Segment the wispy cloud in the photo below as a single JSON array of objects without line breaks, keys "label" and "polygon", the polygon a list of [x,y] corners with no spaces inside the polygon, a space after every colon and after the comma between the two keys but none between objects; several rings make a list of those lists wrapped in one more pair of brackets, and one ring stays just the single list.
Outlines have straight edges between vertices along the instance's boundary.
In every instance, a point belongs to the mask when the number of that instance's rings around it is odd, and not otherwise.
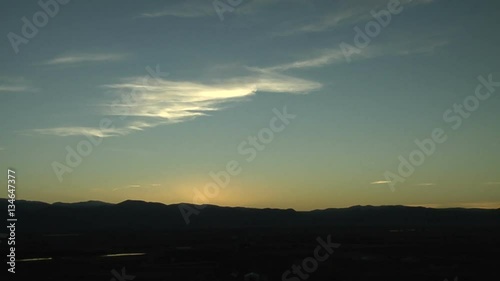
[{"label": "wispy cloud", "polygon": [[30,88],[25,86],[18,86],[0,85],[0,92],[21,92],[30,91]]},{"label": "wispy cloud", "polygon": [[388,184],[392,182],[390,181],[376,181],[369,183],[373,185],[384,184]]},{"label": "wispy cloud", "polygon": [[[336,11],[323,16],[311,23],[290,25],[285,29],[274,32],[274,35],[279,36],[288,36],[309,33],[322,32],[327,30],[331,30],[348,25],[352,25],[369,20],[373,18],[370,12],[373,10],[377,11],[383,8],[385,9],[390,0],[366,0],[362,1],[357,1],[354,3],[351,1],[340,1]],[[405,8],[431,3],[436,0],[399,0],[399,3]]]},{"label": "wispy cloud", "polygon": [[140,77],[123,79],[121,83],[105,85],[105,87],[124,95],[131,92],[137,92],[133,103],[122,103],[105,105],[104,115],[130,116],[140,118],[127,128],[140,130],[147,127],[151,127],[163,124],[171,124],[186,121],[201,116],[206,116],[210,112],[224,109],[224,103],[241,101],[257,92],[287,93],[294,94],[307,93],[322,87],[320,83],[275,73],[259,71],[250,76],[233,78],[213,83],[203,83],[188,81],[176,81],[159,79],[152,85],[147,83]]},{"label": "wispy cloud", "polygon": [[[352,55],[350,59],[356,61],[369,59],[386,56],[404,56],[418,54],[432,54],[435,50],[448,44],[447,40],[441,39],[430,39],[420,38],[419,40],[415,40],[402,42],[395,41],[390,44],[381,44],[367,47],[358,54]],[[329,65],[344,63],[347,63],[346,57],[340,48],[330,49],[322,51],[317,55],[310,58],[265,68],[262,68],[265,70],[278,72],[296,69],[303,69],[323,67]]]},{"label": "wispy cloud", "polygon": [[203,83],[191,81],[175,81],[157,78],[153,84],[141,77],[123,78],[120,83],[104,85],[103,87],[110,90],[119,96],[128,96],[134,92],[133,100],[125,101],[119,98],[117,102],[102,104],[102,115],[127,117],[128,123],[120,127],[116,126],[106,129],[79,126],[36,129],[28,131],[40,134],[60,136],[62,137],[87,135],[99,137],[110,137],[126,135],[134,131],[139,131],[156,126],[183,122],[202,116],[206,116],[211,112],[224,109],[228,102],[241,102],[258,92],[298,94],[306,94],[322,87],[321,83],[262,70],[253,70],[251,75],[223,80],[210,83]]},{"label": "wispy cloud", "polygon": [[[218,15],[214,6],[215,1],[199,0],[189,0],[176,3],[153,10],[143,12],[137,17],[144,18],[172,17],[185,18],[197,18]],[[233,12],[240,15],[245,15],[254,17],[258,14],[262,12],[268,11],[270,7],[283,11],[293,5],[301,5],[299,6],[311,5],[308,1],[298,0],[244,0],[239,3],[231,4],[231,1],[222,0],[221,3],[226,4],[228,8],[225,12]]]},{"label": "wispy cloud", "polygon": [[80,53],[78,54],[64,55],[56,57],[44,63],[50,65],[66,65],[82,63],[87,62],[105,62],[123,60],[127,56],[124,54],[117,54],[95,53]]},{"label": "wispy cloud", "polygon": [[433,183],[418,183],[420,184],[415,184],[415,186],[434,186],[437,184]]},{"label": "wispy cloud", "polygon": [[114,191],[130,189],[138,189],[142,188],[142,186],[137,184],[134,184],[130,185],[121,187],[113,188],[112,190],[114,193]]},{"label": "wispy cloud", "polygon": [[105,137],[109,137],[125,135],[130,131],[126,129],[109,128],[105,128],[79,127],[58,127],[56,128],[52,128],[34,129],[31,131],[39,134],[60,136],[64,137],[75,136],[84,136]]},{"label": "wispy cloud", "polygon": [[300,60],[293,62],[275,66],[263,69],[270,71],[285,71],[294,69],[313,68],[320,67],[332,64],[340,63],[345,61],[345,57],[340,49],[331,49],[324,51],[319,55],[308,59]]},{"label": "wispy cloud", "polygon": [[185,18],[192,18],[209,16],[215,14],[215,11],[211,1],[184,1],[180,3],[172,5],[159,9],[141,13],[138,17],[147,18],[168,17],[166,16]]},{"label": "wispy cloud", "polygon": [[8,93],[29,92],[35,92],[38,90],[30,85],[32,84],[24,78],[22,77],[0,77],[0,93]]},{"label": "wispy cloud", "polygon": [[285,36],[298,35],[306,33],[310,33],[321,32],[326,30],[330,30],[345,24],[349,23],[353,24],[359,22],[369,20],[371,16],[368,10],[358,6],[326,15],[314,22],[305,24],[300,24],[286,29],[273,32],[273,35],[278,36]]}]

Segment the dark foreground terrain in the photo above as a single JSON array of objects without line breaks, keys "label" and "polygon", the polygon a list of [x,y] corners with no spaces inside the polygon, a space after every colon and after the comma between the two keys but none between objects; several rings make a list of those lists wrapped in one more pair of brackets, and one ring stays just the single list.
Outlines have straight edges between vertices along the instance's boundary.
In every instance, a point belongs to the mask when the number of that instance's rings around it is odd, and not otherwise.
[{"label": "dark foreground terrain", "polygon": [[[16,274],[8,273],[4,262],[5,280],[214,280],[420,280],[500,280],[500,210],[431,209],[400,207],[357,207],[308,212],[296,212],[292,210],[263,210],[207,206],[186,225],[177,205],[167,205],[130,201],[114,205],[96,202],[80,204],[51,204],[19,201],[16,207],[18,219],[16,231]],[[5,261],[8,253],[6,241],[2,238],[1,251]],[[6,211],[6,201],[2,200],[0,204]]]}]

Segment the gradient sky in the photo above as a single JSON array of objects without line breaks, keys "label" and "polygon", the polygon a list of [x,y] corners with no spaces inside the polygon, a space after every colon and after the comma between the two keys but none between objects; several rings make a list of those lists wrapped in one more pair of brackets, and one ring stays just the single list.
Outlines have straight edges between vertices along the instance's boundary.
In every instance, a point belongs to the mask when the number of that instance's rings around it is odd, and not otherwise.
[{"label": "gradient sky", "polygon": [[[23,16],[32,22],[33,15],[43,9],[34,1],[2,1],[0,12],[0,117],[0,165],[2,186],[6,186],[6,170],[10,167],[17,171],[17,199],[70,202],[92,200],[115,202],[132,199],[169,203],[192,202],[194,194],[212,180],[208,173],[224,170],[230,160],[238,161],[243,172],[232,177],[229,185],[207,203],[234,206],[294,208],[300,210],[357,205],[416,205],[442,207],[500,207],[500,88],[486,100],[455,130],[442,117],[446,111],[475,93],[479,75],[500,81],[498,1],[401,0],[402,10],[348,62],[339,47],[343,42],[354,46],[355,27],[363,29],[372,18],[370,11],[386,9],[388,1],[276,0],[244,0],[221,20],[211,1],[186,0],[178,1],[73,1],[60,7],[27,43],[20,43],[16,54],[8,36],[12,32],[22,37]],[[404,183],[398,183],[392,192],[384,177],[386,171],[397,172],[400,155],[407,158],[416,147],[414,140],[429,138],[434,128],[442,128],[448,137]],[[270,124],[274,108],[281,110],[286,106],[288,112],[297,116],[250,162],[237,150],[240,144]],[[66,146],[74,148],[89,135],[102,141],[59,181],[52,163],[66,164]],[[119,98],[137,93],[134,103],[127,104]],[[102,120],[110,120],[113,128],[101,130],[99,125]],[[147,71],[158,68],[162,74],[153,79]]]}]

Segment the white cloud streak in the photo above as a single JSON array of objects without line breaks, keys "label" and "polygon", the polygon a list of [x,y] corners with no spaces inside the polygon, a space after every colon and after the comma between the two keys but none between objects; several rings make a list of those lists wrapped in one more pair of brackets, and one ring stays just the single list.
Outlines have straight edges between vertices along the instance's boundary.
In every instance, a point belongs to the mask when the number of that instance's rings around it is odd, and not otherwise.
[{"label": "white cloud streak", "polygon": [[433,183],[418,183],[420,184],[415,184],[415,186],[434,186],[437,184]]},{"label": "white cloud streak", "polygon": [[[141,13],[138,17],[143,18],[173,17],[183,18],[195,18],[211,16],[216,16],[216,11],[213,5],[214,1],[196,0],[191,0],[189,1],[184,1],[178,4],[171,5],[160,9]],[[244,0],[241,4],[235,6],[233,12],[241,14],[254,14],[273,3],[274,2],[278,2],[281,0]],[[289,4],[293,2],[297,3],[304,2],[301,0],[285,0]],[[229,7],[232,7],[227,1],[221,1],[225,4],[229,4]]]},{"label": "white cloud streak", "polygon": [[[251,76],[229,79],[222,82],[208,84],[188,81],[175,81],[159,79],[153,85],[145,83],[144,79],[139,77],[124,79],[121,83],[106,85],[104,87],[117,91],[117,93],[125,95],[131,92],[137,93],[132,103],[120,103],[107,105],[106,115],[122,115],[139,117],[154,118],[159,123],[175,123],[206,115],[210,112],[222,109],[222,104],[231,101],[237,101],[250,96],[259,91],[264,92],[299,94],[319,89],[323,85],[319,83],[285,75],[267,72],[261,72]],[[155,126],[155,124],[144,120],[140,120],[135,123],[140,129],[146,127]]]},{"label": "white cloud streak", "polygon": [[[449,44],[445,39],[435,40],[421,39],[410,42],[395,42],[391,44],[378,45],[370,46],[361,50],[361,53],[352,55],[351,60],[356,61],[369,59],[386,56],[404,56],[416,54],[432,54],[435,50]],[[329,49],[314,57],[289,63],[279,65],[266,68],[263,68],[263,70],[279,72],[297,69],[303,69],[323,67],[329,65],[333,65],[343,63],[348,63],[340,47],[335,49]]]},{"label": "white cloud streak", "polygon": [[29,82],[27,80],[22,77],[0,77],[0,93],[9,93],[30,92],[36,92],[37,90],[38,89],[33,88]]},{"label": "white cloud streak", "polygon": [[21,86],[5,85],[0,85],[0,92],[24,92],[32,90],[29,87],[25,86]]},{"label": "white cloud streak", "polygon": [[[315,22],[295,26],[286,30],[275,32],[274,35],[279,36],[288,36],[309,33],[321,32],[338,28],[348,25],[352,25],[367,21],[373,18],[370,12],[373,10],[378,11],[382,9],[387,9],[387,4],[392,0],[368,0],[364,1],[356,1],[355,4],[353,2],[341,1],[342,5],[348,7],[323,16]],[[407,8],[424,4],[435,2],[435,0],[399,0],[399,3],[405,8]]]},{"label": "white cloud streak", "polygon": [[79,54],[65,55],[57,57],[45,62],[45,64],[50,65],[66,65],[82,63],[87,62],[101,62],[118,61],[123,59],[127,56],[123,54],[113,54],[93,53],[95,54],[89,53],[81,53]]},{"label": "white cloud streak", "polygon": [[121,129],[113,128],[104,129],[88,127],[60,127],[56,128],[33,129],[32,131],[39,134],[48,135],[52,135],[64,137],[77,136],[84,136],[105,137],[122,136],[128,134],[129,130],[125,129]]},{"label": "white cloud streak", "polygon": [[390,181],[373,181],[375,182],[371,182],[370,184],[375,185],[384,184],[388,184],[392,182]]},{"label": "white cloud streak", "polygon": [[242,101],[258,92],[298,94],[305,94],[321,88],[322,84],[316,82],[267,71],[253,71],[252,75],[228,79],[212,83],[202,83],[190,81],[175,81],[158,78],[152,83],[141,77],[125,78],[119,83],[102,86],[122,97],[133,97],[129,100],[117,99],[113,103],[103,104],[102,114],[106,116],[118,116],[130,118],[127,124],[121,127],[114,126],[107,129],[103,129],[88,127],[65,127],[38,129],[32,131],[39,134],[52,135],[64,137],[88,135],[98,137],[110,137],[126,135],[134,131],[139,131],[161,125],[183,122],[202,116],[206,116],[210,112],[222,110],[225,103],[230,102]]},{"label": "white cloud streak", "polygon": [[153,11],[145,12],[141,13],[138,17],[145,18],[169,17],[189,18],[193,18],[209,16],[215,14],[215,11],[211,1],[185,1],[181,3],[176,5],[171,5],[167,7]]},{"label": "white cloud streak", "polygon": [[122,187],[113,188],[112,191],[114,192],[119,190],[136,189],[140,189],[144,188],[140,185],[136,184],[131,184],[133,185],[130,185]]}]

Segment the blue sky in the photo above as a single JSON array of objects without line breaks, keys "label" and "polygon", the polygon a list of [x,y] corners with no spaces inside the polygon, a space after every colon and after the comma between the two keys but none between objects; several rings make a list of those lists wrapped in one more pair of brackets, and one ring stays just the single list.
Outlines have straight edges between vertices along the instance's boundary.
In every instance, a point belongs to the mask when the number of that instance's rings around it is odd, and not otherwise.
[{"label": "blue sky", "polygon": [[[224,170],[229,161],[237,160],[242,171],[230,178],[230,183],[206,203],[222,205],[310,209],[356,205],[391,205],[396,204],[430,206],[500,207],[500,137],[498,89],[464,117],[453,111],[452,115],[463,120],[457,129],[451,128],[456,123],[443,117],[446,111],[474,95],[481,78],[500,81],[498,46],[498,13],[500,6],[496,1],[402,0],[398,1],[323,1],[245,0],[233,7],[225,1],[74,1],[41,1],[52,4],[45,23],[42,14],[47,12],[35,1],[2,1],[0,33],[5,35],[0,43],[0,169],[14,168],[18,175],[18,197],[29,200],[68,201],[102,200],[113,202],[135,199],[168,203],[193,202],[196,192],[212,181],[209,173]],[[414,141],[429,138],[435,128],[443,129],[447,137],[405,180],[390,187],[392,180],[385,177],[387,171],[398,175],[399,156],[407,157],[418,148]],[[251,161],[237,147],[269,126],[271,120],[285,108],[295,117],[261,149]],[[68,149],[76,151],[88,143],[91,151],[72,167],[67,161]],[[388,11],[392,16],[383,27],[371,12]],[[366,35],[366,28],[372,22],[380,28],[374,37]],[[360,30],[370,39],[366,46],[357,45]],[[37,28],[23,33],[23,17]],[[358,51],[348,55],[342,47],[347,44]],[[391,13],[388,7],[396,7],[399,12]]]}]

